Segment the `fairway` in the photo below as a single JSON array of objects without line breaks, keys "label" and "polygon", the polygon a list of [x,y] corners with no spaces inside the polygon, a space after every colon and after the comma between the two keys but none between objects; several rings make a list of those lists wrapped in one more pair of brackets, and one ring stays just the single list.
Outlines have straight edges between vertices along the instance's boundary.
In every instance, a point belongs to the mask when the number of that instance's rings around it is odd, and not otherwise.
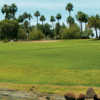
[{"label": "fairway", "polygon": [[0,83],[4,83],[23,84],[28,84],[46,86],[44,85],[57,86],[81,86],[86,87],[84,86],[100,87],[100,41],[94,40],[62,40],[62,41],[42,42],[16,42],[6,43],[0,42]]}]

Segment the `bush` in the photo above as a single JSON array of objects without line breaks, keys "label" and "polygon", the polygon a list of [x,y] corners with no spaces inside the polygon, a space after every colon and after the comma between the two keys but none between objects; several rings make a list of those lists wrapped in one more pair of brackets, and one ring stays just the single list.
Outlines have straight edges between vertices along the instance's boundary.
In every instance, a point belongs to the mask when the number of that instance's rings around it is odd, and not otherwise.
[{"label": "bush", "polygon": [[40,40],[44,38],[44,35],[41,30],[35,28],[33,29],[32,30],[29,35],[29,39],[32,40]]},{"label": "bush", "polygon": [[94,97],[96,94],[93,88],[88,88],[87,92],[86,93],[86,98],[94,98]]},{"label": "bush", "polygon": [[77,100],[85,100],[85,95],[84,94],[80,94]]},{"label": "bush", "polygon": [[18,34],[17,38],[21,40],[26,40],[27,38],[27,36],[25,30],[23,28],[19,28],[18,30]]},{"label": "bush", "polygon": [[13,39],[17,39],[17,35],[19,26],[17,21],[15,20],[2,20],[4,21],[0,21],[0,27],[1,39],[6,39],[10,40]]},{"label": "bush", "polygon": [[7,38],[6,37],[3,41],[4,43],[8,43],[9,42]]},{"label": "bush", "polygon": [[61,39],[76,39],[80,38],[80,29],[77,24],[72,25],[70,28],[62,28],[60,32],[60,35]]},{"label": "bush", "polygon": [[89,39],[91,35],[92,37],[93,35],[93,31],[90,29],[85,29],[85,30],[82,34],[82,38],[85,39]]},{"label": "bush", "polygon": [[75,94],[71,93],[68,93],[64,95],[65,99],[68,100],[75,100],[76,96],[75,98]]}]

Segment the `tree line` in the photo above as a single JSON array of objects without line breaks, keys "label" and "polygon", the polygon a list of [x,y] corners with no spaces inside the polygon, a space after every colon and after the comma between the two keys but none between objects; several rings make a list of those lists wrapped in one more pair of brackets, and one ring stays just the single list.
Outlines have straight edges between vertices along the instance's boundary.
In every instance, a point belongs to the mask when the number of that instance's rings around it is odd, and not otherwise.
[{"label": "tree line", "polygon": [[[60,25],[61,18],[62,20],[62,16],[59,12],[56,16],[50,16],[50,20],[51,24],[47,23],[45,23],[46,19],[45,15],[40,15],[42,14],[38,11],[37,11],[32,15],[29,13],[25,12],[17,17],[16,18],[16,13],[18,10],[18,9],[17,5],[13,3],[14,4],[8,5],[6,4],[2,6],[1,12],[4,16],[4,19],[0,21],[0,40],[32,40],[49,39],[79,39],[83,38],[88,39],[93,36],[94,36],[94,33],[96,37],[95,38],[99,39],[100,37],[100,16],[98,14],[95,16],[87,16],[89,15],[81,11],[79,11],[77,12],[76,19],[71,15],[72,11],[73,13],[74,7],[72,3],[68,3],[65,8],[66,12],[70,15],[66,18],[66,23],[68,24],[66,27],[65,23],[61,24]],[[31,25],[31,20],[34,14],[34,17],[35,15],[37,21],[36,25]],[[76,20],[79,22],[79,26],[76,21]],[[83,28],[83,23],[85,26],[85,28]],[[94,32],[93,34],[93,30],[95,30],[95,34]],[[42,23],[39,23],[39,19],[40,21]]]}]

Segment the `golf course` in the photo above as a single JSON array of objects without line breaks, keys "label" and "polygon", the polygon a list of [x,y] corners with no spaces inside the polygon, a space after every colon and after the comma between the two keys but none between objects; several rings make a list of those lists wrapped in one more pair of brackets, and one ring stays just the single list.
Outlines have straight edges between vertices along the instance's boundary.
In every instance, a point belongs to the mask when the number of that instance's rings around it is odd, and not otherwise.
[{"label": "golf course", "polygon": [[66,40],[46,41],[40,41],[30,42],[32,41],[26,42],[10,42],[6,43],[0,42],[0,87],[5,88],[13,88],[20,89],[20,87],[25,89],[26,88],[31,88],[31,86],[36,86],[36,87],[39,91],[46,92],[50,92],[50,93],[54,92],[58,93],[64,91],[70,90],[77,91],[84,91],[86,87],[92,87],[97,88],[97,86],[99,90],[100,84],[100,41],[98,40],[91,40],[93,39],[87,40],[82,40],[78,39],[80,40]]}]

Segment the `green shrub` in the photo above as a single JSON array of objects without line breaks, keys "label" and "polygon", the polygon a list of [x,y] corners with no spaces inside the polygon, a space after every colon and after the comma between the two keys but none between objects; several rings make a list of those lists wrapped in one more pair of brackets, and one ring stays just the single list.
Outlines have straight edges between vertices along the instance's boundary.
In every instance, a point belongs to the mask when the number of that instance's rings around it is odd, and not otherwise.
[{"label": "green shrub", "polygon": [[85,95],[84,94],[80,94],[78,98],[76,99],[79,100],[85,100]]},{"label": "green shrub", "polygon": [[3,41],[4,43],[8,43],[9,42],[7,38],[6,37]]},{"label": "green shrub", "polygon": [[71,93],[68,93],[64,95],[65,99],[68,100],[75,100],[76,99],[75,94]]},{"label": "green shrub", "polygon": [[44,38],[44,35],[41,30],[35,28],[33,29],[32,30],[29,35],[29,39],[32,40],[40,40]]},{"label": "green shrub", "polygon": [[85,29],[83,33],[82,34],[82,38],[83,38],[87,39],[91,37],[89,36],[93,36],[93,31],[90,29]]},{"label": "green shrub", "polygon": [[62,28],[60,32],[60,35],[61,39],[76,39],[80,38],[80,28],[76,25],[78,24],[75,24],[73,25],[69,28]]},{"label": "green shrub", "polygon": [[25,30],[23,28],[19,28],[18,31],[18,39],[22,40],[26,40],[27,38],[27,36]]},{"label": "green shrub", "polygon": [[0,21],[0,27],[1,39],[7,39],[9,40],[13,39],[17,39],[17,35],[19,26],[18,22],[15,20],[4,20]]}]

